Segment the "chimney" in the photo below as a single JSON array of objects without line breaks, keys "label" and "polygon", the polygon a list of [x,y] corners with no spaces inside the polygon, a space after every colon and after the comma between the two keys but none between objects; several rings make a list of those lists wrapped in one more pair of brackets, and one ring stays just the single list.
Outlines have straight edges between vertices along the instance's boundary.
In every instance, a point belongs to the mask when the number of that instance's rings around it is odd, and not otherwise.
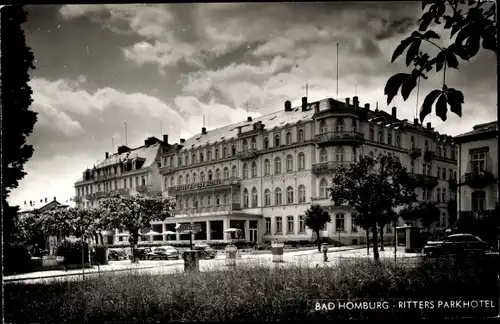
[{"label": "chimney", "polygon": [[252,117],[250,116],[248,116],[247,119],[248,122],[251,122],[252,121]]},{"label": "chimney", "polygon": [[163,142],[166,144],[168,144],[168,136],[169,135],[165,134],[163,136]]},{"label": "chimney", "polygon": [[30,205],[31,207],[32,205],[32,201],[31,199],[29,203]]},{"label": "chimney", "polygon": [[396,107],[392,107],[392,117],[397,118],[397,108]]},{"label": "chimney", "polygon": [[368,103],[366,103],[364,107],[365,107],[366,110],[370,110],[370,104]]},{"label": "chimney", "polygon": [[349,108],[350,106],[350,98],[348,97],[346,98],[345,99],[346,107]]},{"label": "chimney", "polygon": [[426,124],[427,128],[427,129],[431,129],[431,122],[427,122],[427,126]]},{"label": "chimney", "polygon": [[418,125],[419,124],[418,119],[419,118],[414,118],[413,124],[416,125]]},{"label": "chimney", "polygon": [[291,103],[291,102],[287,100],[284,104],[285,112],[288,112],[292,110]]},{"label": "chimney", "polygon": [[40,203],[43,203],[43,199],[40,199]]},{"label": "chimney", "polygon": [[47,198],[45,198],[45,203],[47,203]]},{"label": "chimney", "polygon": [[108,159],[109,157],[109,152],[105,152],[105,158]]},{"label": "chimney", "polygon": [[56,201],[56,197],[54,197],[53,200]]},{"label": "chimney", "polygon": [[185,143],[185,139],[181,138],[180,141],[181,144]]},{"label": "chimney", "polygon": [[207,132],[206,127],[202,127],[202,131],[200,132],[204,135],[208,133]]},{"label": "chimney", "polygon": [[26,205],[26,203],[28,202],[24,201],[24,205]]},{"label": "chimney", "polygon": [[358,109],[359,107],[359,103],[358,96],[354,96],[353,99],[353,104],[355,109]]},{"label": "chimney", "polygon": [[302,111],[307,111],[307,107],[308,103],[307,101],[307,97],[302,97]]}]

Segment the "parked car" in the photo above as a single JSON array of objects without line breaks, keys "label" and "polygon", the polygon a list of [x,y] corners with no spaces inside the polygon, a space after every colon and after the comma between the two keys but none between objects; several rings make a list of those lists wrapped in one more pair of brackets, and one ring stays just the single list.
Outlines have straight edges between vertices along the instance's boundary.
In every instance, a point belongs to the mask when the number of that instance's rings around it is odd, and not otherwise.
[{"label": "parked car", "polygon": [[112,261],[125,260],[127,259],[127,255],[124,250],[120,249],[109,249],[108,260]]},{"label": "parked car", "polygon": [[[146,255],[151,252],[151,248],[147,247],[140,247],[135,249],[135,256],[137,260],[144,260],[146,259]],[[132,259],[132,255],[130,254],[128,255],[129,259]]]},{"label": "parked car", "polygon": [[146,259],[151,260],[163,260],[176,259],[180,259],[180,254],[178,250],[171,246],[161,246],[163,247],[159,247],[155,248],[150,252],[146,254]]},{"label": "parked car", "polygon": [[471,234],[459,233],[461,234],[454,234],[447,236],[443,241],[430,241],[424,246],[423,253],[427,256],[452,255],[460,255],[464,254],[475,255],[484,255],[486,251],[492,250],[491,249],[490,245],[476,236]]},{"label": "parked car", "polygon": [[217,251],[212,248],[207,244],[197,244],[193,246],[193,248],[194,250],[201,251],[200,255],[202,259],[214,259],[216,256],[217,255]]}]

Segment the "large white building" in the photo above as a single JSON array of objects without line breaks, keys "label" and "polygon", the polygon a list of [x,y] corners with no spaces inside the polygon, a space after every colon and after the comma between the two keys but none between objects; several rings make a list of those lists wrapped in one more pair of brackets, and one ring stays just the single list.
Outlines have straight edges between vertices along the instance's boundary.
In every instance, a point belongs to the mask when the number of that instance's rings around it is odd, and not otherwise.
[{"label": "large white building", "polygon": [[498,192],[498,123],[497,121],[474,126],[472,131],[460,135],[455,138],[458,148],[459,159],[458,166],[460,176],[458,196],[458,213],[459,217],[464,217],[483,218],[493,213],[499,201]]},{"label": "large white building", "polygon": [[[350,163],[361,155],[378,156],[382,154],[391,154],[398,157],[414,175],[418,185],[417,193],[421,200],[438,201],[442,214],[441,220],[433,227],[442,229],[448,225],[447,212],[447,201],[454,198],[456,183],[456,147],[451,137],[434,131],[429,122],[425,127],[416,121],[398,120],[396,106],[390,113],[370,108],[369,103],[360,108],[358,98],[354,96],[351,104],[349,97],[344,103],[329,98],[310,104],[304,96],[301,107],[292,107],[288,100],[281,110],[267,115],[212,130],[202,128],[200,133],[186,140],[181,139],[179,144],[164,146],[160,171],[164,195],[175,197],[177,204],[175,217],[153,225],[154,231],[174,230],[176,223],[200,223],[203,231],[194,237],[198,240],[217,240],[230,238],[225,230],[231,228],[240,228],[246,240],[258,242],[274,240],[309,240],[313,234],[304,226],[304,214],[313,202],[322,205],[329,210],[332,220],[326,227],[322,234],[349,244],[354,240],[362,243],[366,234],[353,224],[350,207],[334,205],[328,197],[328,189],[331,179],[331,173],[337,165]],[[176,239],[188,239],[188,235],[178,235]],[[387,228],[389,234],[393,229]]]}]

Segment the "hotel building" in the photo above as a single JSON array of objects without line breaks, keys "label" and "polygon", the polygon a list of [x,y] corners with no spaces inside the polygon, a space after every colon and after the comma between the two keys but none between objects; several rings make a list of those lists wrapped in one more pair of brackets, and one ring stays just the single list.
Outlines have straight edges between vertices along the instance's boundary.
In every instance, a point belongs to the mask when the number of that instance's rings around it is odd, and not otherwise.
[{"label": "hotel building", "polygon": [[458,166],[460,177],[458,195],[458,217],[464,217],[483,218],[494,213],[496,207],[499,201],[498,190],[498,123],[497,121],[474,126],[472,131],[456,136],[455,140],[458,146],[458,151],[459,157]]},{"label": "hotel building", "polygon": [[[372,110],[369,103],[360,108],[358,97],[347,98],[342,102],[330,98],[310,103],[305,96],[300,107],[293,107],[288,100],[281,110],[267,115],[212,130],[202,128],[200,133],[179,143],[165,146],[162,153],[160,173],[163,194],[175,197],[177,205],[174,218],[153,224],[153,231],[173,231],[176,224],[193,222],[201,225],[203,231],[195,235],[195,240],[214,240],[229,239],[228,228],[239,228],[245,240],[257,242],[279,240],[310,240],[314,235],[304,224],[305,212],[313,202],[324,206],[330,213],[332,220],[320,235],[349,244],[364,242],[366,234],[352,222],[354,212],[347,206],[335,204],[327,197],[332,174],[337,165],[351,163],[362,155],[379,156],[386,153],[398,157],[413,175],[418,186],[417,192],[419,199],[437,202],[442,214],[440,221],[432,227],[442,229],[448,225],[447,212],[447,201],[455,198],[456,182],[456,147],[451,137],[434,131],[429,122],[425,127],[416,120],[412,123],[397,118],[396,106],[390,113],[378,109]],[[190,237],[177,234],[177,240]],[[387,227],[387,234],[392,233],[392,228]]]}]

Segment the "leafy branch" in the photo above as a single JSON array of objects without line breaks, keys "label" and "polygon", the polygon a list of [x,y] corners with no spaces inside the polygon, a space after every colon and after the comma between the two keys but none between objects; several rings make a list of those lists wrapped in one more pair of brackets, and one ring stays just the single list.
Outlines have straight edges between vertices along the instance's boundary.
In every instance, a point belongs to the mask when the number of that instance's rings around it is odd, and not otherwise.
[{"label": "leafy branch", "polygon": [[[428,79],[427,73],[432,72],[434,65],[437,73],[443,70],[443,81],[441,89],[432,90],[426,97],[420,109],[420,121],[432,112],[432,108],[435,102],[435,113],[445,122],[449,105],[450,111],[461,117],[464,100],[464,96],[461,91],[447,86],[446,81],[447,67],[456,69],[460,68],[458,58],[464,61],[468,61],[478,53],[481,48],[493,51],[496,55],[496,22],[494,18],[496,6],[493,2],[488,9],[484,11],[485,1],[449,0],[445,1],[435,0],[427,0],[422,3],[423,10],[430,5],[429,9],[425,12],[419,20],[419,31],[414,32],[396,47],[391,60],[393,62],[406,51],[406,66],[414,65],[412,73],[399,73],[394,75],[387,81],[384,91],[389,105],[401,89],[401,95],[406,102],[410,94],[417,85],[419,78]],[[444,21],[444,29],[450,29],[450,39],[456,38],[449,47],[443,47],[434,42],[442,37],[432,30],[428,30],[431,23],[435,25],[441,25]],[[422,41],[429,43],[439,50],[436,56],[431,59],[429,54],[420,52]],[[462,7],[467,7],[466,11],[462,13]],[[447,9],[451,9],[451,15],[447,13]]]}]

